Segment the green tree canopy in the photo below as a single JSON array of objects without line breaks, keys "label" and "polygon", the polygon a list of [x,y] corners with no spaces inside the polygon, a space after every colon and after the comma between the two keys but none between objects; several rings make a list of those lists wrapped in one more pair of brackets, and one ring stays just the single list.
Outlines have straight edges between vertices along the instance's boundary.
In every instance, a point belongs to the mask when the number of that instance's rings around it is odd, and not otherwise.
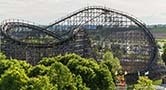
[{"label": "green tree canopy", "polygon": [[29,78],[29,79],[26,84],[25,86],[21,87],[21,90],[58,90],[56,83],[54,86],[52,83],[51,84],[48,76],[37,76],[39,77],[35,77]]},{"label": "green tree canopy", "polygon": [[7,60],[0,60],[0,75],[4,73],[4,72],[10,68],[12,68],[16,67],[24,70],[26,74],[27,73],[28,73],[30,69],[32,66],[24,61],[16,60],[9,60],[5,59]]},{"label": "green tree canopy", "polygon": [[100,64],[101,64],[101,66],[108,68],[112,75],[114,82],[116,81],[116,77],[115,72],[117,71],[121,71],[122,67],[121,67],[119,59],[113,56],[114,55],[110,52],[106,52],[103,57],[103,59]]},{"label": "green tree canopy", "polygon": [[47,67],[43,65],[37,65],[31,68],[29,73],[28,74],[29,77],[33,77],[42,76],[46,75],[50,69],[50,67]]},{"label": "green tree canopy", "polygon": [[[0,60],[0,90],[114,90],[115,88],[114,81],[113,83],[112,75],[108,67],[106,66],[106,68],[93,59],[89,59],[83,58],[75,54],[67,54],[63,56],[60,55],[56,57],[50,58],[45,58],[38,63],[38,65],[34,66],[28,64],[24,61],[18,60],[11,60],[3,58],[3,60]],[[108,63],[104,65],[107,65],[110,64]]]},{"label": "green tree canopy", "polygon": [[76,88],[72,81],[73,81],[73,76],[69,69],[68,70],[67,66],[65,66],[62,64],[58,62],[55,62],[55,63],[51,65],[48,75],[50,78],[51,83],[53,83],[53,85],[57,84],[58,90],[76,90]]},{"label": "green tree canopy", "polygon": [[[69,72],[65,72],[67,73],[72,72],[70,73],[77,77],[79,76],[82,81],[82,86],[80,83],[81,87],[85,87],[84,85],[86,85],[86,87],[92,89],[93,90],[108,90],[115,89],[115,86],[112,79],[112,76],[108,68],[102,68],[94,59],[90,59],[82,58],[79,56],[75,54],[67,54],[64,56],[59,56],[52,58],[46,58],[39,62],[39,64],[49,66],[53,67],[52,66],[52,65],[56,66],[59,69],[58,65],[54,65],[57,62],[59,62],[63,64],[64,65],[60,65],[61,67],[68,66],[66,67],[70,70],[69,71],[68,70],[64,70],[64,71],[68,71]],[[69,75],[67,76],[71,76],[73,75]],[[53,75],[53,74],[54,73],[50,74]],[[70,80],[71,79],[67,80],[70,81]],[[101,84],[102,82],[104,84]],[[63,72],[63,68],[62,70]],[[75,81],[77,81],[76,79]],[[101,83],[99,83],[100,81]],[[76,86],[78,86],[77,84]],[[55,71],[54,72],[55,74]],[[103,73],[104,72],[106,73]],[[103,77],[100,77],[101,76]]]},{"label": "green tree canopy", "polygon": [[16,67],[13,67],[11,68],[6,71],[5,72],[1,77],[0,82],[0,90],[19,90],[22,88],[20,87],[24,87],[26,84],[29,78],[28,77],[25,73],[24,70]]},{"label": "green tree canopy", "polygon": [[87,86],[88,87],[89,87],[93,90],[114,90],[115,88],[115,86],[113,82],[111,72],[110,74],[109,69],[100,67],[100,66],[95,60],[91,59],[80,58],[78,59],[73,59],[69,60],[69,62],[67,64],[68,68],[72,71],[71,72],[77,75],[81,75],[81,76],[83,80],[83,82],[85,82]]}]

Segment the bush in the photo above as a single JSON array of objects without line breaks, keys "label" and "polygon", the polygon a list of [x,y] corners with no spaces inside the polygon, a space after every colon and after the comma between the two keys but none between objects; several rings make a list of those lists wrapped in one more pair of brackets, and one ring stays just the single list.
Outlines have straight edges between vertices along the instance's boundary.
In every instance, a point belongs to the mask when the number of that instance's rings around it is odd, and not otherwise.
[{"label": "bush", "polygon": [[148,77],[146,76],[140,76],[138,82],[137,80],[138,83],[134,85],[134,90],[155,90],[153,87],[152,80],[148,79]]}]

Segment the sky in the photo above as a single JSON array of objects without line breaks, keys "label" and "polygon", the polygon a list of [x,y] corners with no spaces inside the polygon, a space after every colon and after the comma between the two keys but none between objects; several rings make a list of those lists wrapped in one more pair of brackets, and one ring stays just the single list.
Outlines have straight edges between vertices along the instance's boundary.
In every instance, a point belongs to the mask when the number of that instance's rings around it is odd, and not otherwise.
[{"label": "sky", "polygon": [[0,22],[6,19],[22,19],[38,23],[39,24],[48,24],[55,21],[57,19],[81,8],[88,6],[93,6],[95,5],[100,6],[104,6],[122,11],[130,14],[133,15],[143,21],[144,23],[149,24],[166,24],[166,0],[0,0]]}]

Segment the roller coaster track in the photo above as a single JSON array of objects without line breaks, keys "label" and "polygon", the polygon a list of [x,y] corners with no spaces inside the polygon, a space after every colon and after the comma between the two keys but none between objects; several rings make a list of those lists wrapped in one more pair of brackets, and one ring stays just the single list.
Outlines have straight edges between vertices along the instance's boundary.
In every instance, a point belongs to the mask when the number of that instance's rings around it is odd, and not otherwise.
[{"label": "roller coaster track", "polygon": [[154,46],[154,51],[152,56],[154,57],[151,57],[151,61],[150,61],[148,66],[152,66],[150,65],[153,64],[157,58],[157,56],[156,52],[158,52],[157,49],[154,37],[153,36],[151,33],[143,23],[142,21],[132,15],[130,15],[121,11],[119,11],[112,9],[104,7],[98,6],[89,6],[91,7],[86,7],[82,9],[78,9],[80,10],[74,12],[70,14],[65,17],[59,19],[52,24],[46,27],[47,28],[52,27],[52,26],[57,24],[67,19],[72,17],[73,16],[78,14],[84,11],[91,9],[91,10],[94,9],[102,10],[108,13],[114,13],[124,16],[128,18],[138,25],[139,27],[143,28],[144,33],[146,33],[146,35],[147,35],[149,39],[148,39],[152,46],[153,44]]},{"label": "roller coaster track", "polygon": [[[8,19],[10,20],[6,20],[1,23],[1,31],[4,36],[10,39],[15,42],[22,44],[26,44],[24,45],[29,44],[35,45],[32,43],[28,43],[20,41],[11,37],[8,33],[12,28],[19,27],[27,27],[34,30],[34,31],[38,31],[44,33],[45,33],[50,36],[51,36],[60,41],[61,39],[59,36],[49,31],[44,29],[44,28],[37,26],[39,25],[34,25],[34,23],[31,23],[28,21],[16,19]],[[47,44],[42,44],[44,46]],[[49,44],[51,45],[54,43]]]},{"label": "roller coaster track", "polygon": [[[130,17],[128,14],[121,11],[116,10],[100,6],[90,6],[88,7],[87,7],[80,9],[79,10],[74,12],[70,14],[65,17],[59,19],[52,24],[47,26],[48,27],[44,28],[34,25],[35,23],[28,21],[16,19],[12,19],[6,20],[1,23],[1,27],[2,33],[8,37],[8,38],[13,39],[8,35],[7,31],[14,27],[26,27],[33,28],[35,30],[46,33],[47,34],[54,37],[55,38],[59,40],[63,40],[61,38],[61,36],[57,35],[58,34],[52,32],[48,30],[46,30],[50,27],[52,27],[52,26],[57,24],[69,18],[71,18],[71,17],[83,12],[83,11],[90,10],[103,10],[104,12],[108,12],[104,14],[111,13],[115,13],[126,17],[130,19],[135,23],[141,27],[142,27],[144,31],[149,37],[149,42],[155,45],[155,40],[152,34],[151,33],[142,22],[143,21],[141,21],[130,15]],[[74,31],[74,29],[76,29],[80,28],[81,24],[79,25],[75,28],[74,27],[72,31]],[[87,21],[84,22],[87,23],[91,20]],[[20,42],[16,40],[14,40],[17,42]]]},{"label": "roller coaster track", "polygon": [[[78,10],[72,13],[67,15],[64,17],[58,19],[53,23],[47,26],[43,27],[42,27],[39,25],[35,25],[35,23],[23,20],[6,20],[2,22],[0,26],[2,34],[7,38],[13,41],[22,45],[27,45],[35,47],[43,47],[45,48],[55,46],[57,45],[61,45],[66,42],[71,40],[75,35],[79,33],[80,30],[84,30],[86,27],[91,25],[95,26],[99,25],[104,27],[108,25],[113,28],[129,28],[130,26],[134,26],[140,29],[141,30],[139,31],[144,33],[145,40],[143,41],[148,42],[148,48],[147,50],[149,57],[148,63],[144,70],[147,71],[153,67],[153,66],[157,61],[158,50],[156,45],[155,40],[153,36],[146,26],[143,22],[132,15],[130,15],[121,11],[104,7],[98,6],[90,6]],[[19,30],[25,30],[22,28],[26,28],[30,29],[39,33],[43,33],[45,36],[47,35],[51,37],[56,40],[54,42],[46,43],[37,43],[26,42],[22,40],[15,36],[12,36],[12,29],[13,31],[16,30],[12,28],[16,28]],[[64,33],[61,33],[57,30],[60,30]],[[104,21],[107,20],[110,19],[110,21]],[[162,72],[165,74],[166,74],[166,72]],[[87,32],[86,29],[85,32]],[[59,28],[61,29],[56,29]]]}]

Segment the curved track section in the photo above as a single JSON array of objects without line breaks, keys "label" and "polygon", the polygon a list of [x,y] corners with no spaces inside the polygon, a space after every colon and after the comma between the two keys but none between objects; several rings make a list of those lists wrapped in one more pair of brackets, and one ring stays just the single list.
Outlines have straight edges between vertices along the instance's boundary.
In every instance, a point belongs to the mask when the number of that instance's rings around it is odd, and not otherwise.
[{"label": "curved track section", "polygon": [[33,25],[33,23],[31,23],[27,21],[27,22],[23,20],[17,20],[19,19],[14,20],[14,19],[12,20],[7,20],[3,21],[2,25],[1,23],[2,34],[7,38],[11,39],[11,40],[20,44],[38,45],[42,46],[55,44],[61,41],[61,38],[57,35],[47,30],[46,30],[43,28],[36,25]]},{"label": "curved track section", "polygon": [[[90,57],[95,58],[100,61],[104,52],[111,51],[113,52],[114,56],[118,57],[124,70],[128,71],[130,73],[147,70],[151,68],[155,64],[157,63],[157,53],[158,53],[154,37],[151,33],[141,21],[135,18],[131,15],[112,9],[104,7],[94,6],[90,6],[92,7],[87,7],[79,10],[59,19],[52,24],[48,26],[37,26],[29,23],[13,21],[9,21],[2,23],[1,30],[5,37],[16,44],[16,46],[20,46],[25,47],[29,50],[28,48],[34,49],[34,52],[40,52],[38,57],[42,58],[45,52],[50,52],[51,55],[46,54],[45,56],[54,56],[60,54],[70,53],[73,52],[78,54],[84,57]],[[36,46],[37,47],[43,50],[36,50]],[[25,49],[25,55],[27,52]],[[29,56],[23,56],[26,57],[31,57]],[[45,51],[45,49],[49,49]]]},{"label": "curved track section", "polygon": [[[93,6],[91,7],[87,7],[79,10],[59,19],[52,24],[46,27],[46,29],[59,34],[63,38],[71,36],[72,35],[68,32],[74,32],[74,30],[79,28],[84,29],[84,31],[88,33],[89,36],[92,41],[91,46],[96,49],[97,47],[97,52],[100,53],[105,52],[103,48],[111,49],[114,53],[114,55],[121,59],[121,62],[123,62],[124,66],[131,66],[132,68],[133,70],[129,69],[130,67],[126,67],[129,68],[124,70],[131,71],[135,71],[140,70],[151,67],[152,65],[153,64],[157,62],[157,49],[153,35],[151,33],[141,21],[137,19],[132,16],[122,12],[104,7]],[[96,57],[99,58],[103,58],[101,57]],[[134,66],[136,68],[134,69],[133,68]],[[117,49],[119,49],[118,53]]]}]

